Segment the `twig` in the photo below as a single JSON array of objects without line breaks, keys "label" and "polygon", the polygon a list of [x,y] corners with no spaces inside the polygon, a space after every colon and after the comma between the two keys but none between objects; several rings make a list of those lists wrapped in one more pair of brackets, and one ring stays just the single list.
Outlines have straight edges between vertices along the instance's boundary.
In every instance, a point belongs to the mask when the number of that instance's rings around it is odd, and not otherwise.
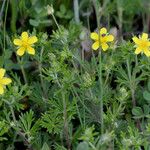
[{"label": "twig", "polygon": [[74,1],[74,10],[75,22],[78,23],[80,22],[79,13],[79,7],[78,0],[74,0],[73,3]]}]

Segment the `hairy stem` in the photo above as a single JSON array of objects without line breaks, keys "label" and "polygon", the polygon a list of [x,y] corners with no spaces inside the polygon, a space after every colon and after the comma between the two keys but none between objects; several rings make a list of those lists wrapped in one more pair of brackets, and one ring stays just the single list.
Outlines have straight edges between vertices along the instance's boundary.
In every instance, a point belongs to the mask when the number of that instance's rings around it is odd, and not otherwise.
[{"label": "hairy stem", "polygon": [[[131,69],[129,64],[129,60],[127,58],[127,62],[126,60],[128,74],[130,85],[131,94],[132,100],[132,106],[135,107],[136,107],[136,102],[135,95],[135,91],[134,82],[132,78]],[[140,120],[138,119],[136,119],[136,125],[139,130],[141,130]]]},{"label": "hairy stem", "polygon": [[[98,74],[99,76],[100,90],[99,98],[100,102],[100,114],[101,128],[101,134],[103,134],[104,130],[103,114],[103,91],[102,76],[102,55],[101,57],[102,53],[101,55],[101,50],[99,47],[99,61]],[[96,15],[97,24],[98,30],[99,32],[100,26],[100,18],[101,18],[98,12],[97,1],[95,0],[93,0],[93,4],[95,9]],[[100,38],[100,34],[98,31],[99,36]],[[100,43],[99,44],[100,46]]]},{"label": "hairy stem", "polygon": [[23,77],[25,84],[29,84],[28,83],[25,71],[23,65],[23,58],[21,58],[21,61],[19,57],[17,57],[17,59],[19,63]]},{"label": "hairy stem", "polygon": [[[65,91],[62,91],[63,106],[63,112],[64,126],[64,134],[66,139],[67,149],[70,150],[71,150],[71,144],[69,136],[68,119],[67,121],[67,106],[65,97],[65,93],[64,95]],[[61,85],[56,75],[56,82],[60,88],[63,88],[63,85]]]}]

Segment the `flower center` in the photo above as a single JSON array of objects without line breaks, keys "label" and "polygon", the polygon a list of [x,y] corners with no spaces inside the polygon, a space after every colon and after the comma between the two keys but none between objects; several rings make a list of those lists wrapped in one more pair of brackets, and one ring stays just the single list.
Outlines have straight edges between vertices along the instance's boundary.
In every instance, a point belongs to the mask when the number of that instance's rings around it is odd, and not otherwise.
[{"label": "flower center", "polygon": [[104,34],[100,36],[100,43],[106,43],[106,36]]},{"label": "flower center", "polygon": [[22,41],[22,46],[26,48],[27,48],[28,44],[29,46],[28,41]]},{"label": "flower center", "polygon": [[145,48],[149,47],[149,42],[144,40],[141,40],[140,44],[138,45],[141,47]]}]

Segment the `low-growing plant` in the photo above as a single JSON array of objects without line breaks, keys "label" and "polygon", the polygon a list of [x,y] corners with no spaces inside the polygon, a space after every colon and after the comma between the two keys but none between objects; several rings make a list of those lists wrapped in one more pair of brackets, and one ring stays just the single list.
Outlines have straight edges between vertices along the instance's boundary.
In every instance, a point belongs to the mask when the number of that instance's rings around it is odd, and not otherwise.
[{"label": "low-growing plant", "polygon": [[[0,110],[0,150],[87,150],[150,150],[150,144],[150,78],[149,74],[150,70],[149,60],[150,54],[150,40],[148,36],[149,26],[149,19],[148,10],[142,11],[146,1],[128,1],[117,0],[111,1],[85,0],[81,1],[75,0],[72,2],[68,0],[58,1],[48,0],[40,1],[34,0],[30,1],[4,0],[0,8]],[[144,24],[142,29],[136,33],[129,34],[125,32],[135,31],[139,29],[138,25],[133,26],[135,19],[136,24]],[[142,19],[142,23],[137,19]],[[118,26],[119,30],[115,27],[112,26]],[[10,21],[10,25],[6,24]]]}]

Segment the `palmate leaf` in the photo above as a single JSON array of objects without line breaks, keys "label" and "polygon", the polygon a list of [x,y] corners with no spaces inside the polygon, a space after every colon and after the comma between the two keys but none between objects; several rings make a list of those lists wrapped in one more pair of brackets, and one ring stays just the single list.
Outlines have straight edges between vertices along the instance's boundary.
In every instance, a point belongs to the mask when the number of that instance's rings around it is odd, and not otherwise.
[{"label": "palmate leaf", "polygon": [[38,119],[35,123],[34,113],[31,109],[30,111],[25,113],[26,114],[21,114],[19,117],[20,120],[19,120],[18,124],[20,129],[24,132],[30,142],[31,139],[32,141],[34,137],[39,129],[39,121]]},{"label": "palmate leaf", "polygon": [[[63,130],[64,124],[64,109],[62,101],[61,101],[59,97],[58,99],[54,99],[50,100],[50,103],[49,101],[51,107],[49,111],[45,112],[42,116],[40,125],[44,128],[46,128],[49,133],[53,133],[58,134]],[[70,101],[66,99],[66,104],[67,118],[66,118],[69,123],[73,118],[74,120],[74,115],[76,114],[76,110],[75,101],[70,102]]]},{"label": "palmate leaf", "polygon": [[63,118],[62,114],[58,114],[52,111],[50,111],[46,112],[45,114],[43,114],[40,125],[44,128],[46,128],[49,133],[55,133],[57,134],[61,132],[63,128]]}]

